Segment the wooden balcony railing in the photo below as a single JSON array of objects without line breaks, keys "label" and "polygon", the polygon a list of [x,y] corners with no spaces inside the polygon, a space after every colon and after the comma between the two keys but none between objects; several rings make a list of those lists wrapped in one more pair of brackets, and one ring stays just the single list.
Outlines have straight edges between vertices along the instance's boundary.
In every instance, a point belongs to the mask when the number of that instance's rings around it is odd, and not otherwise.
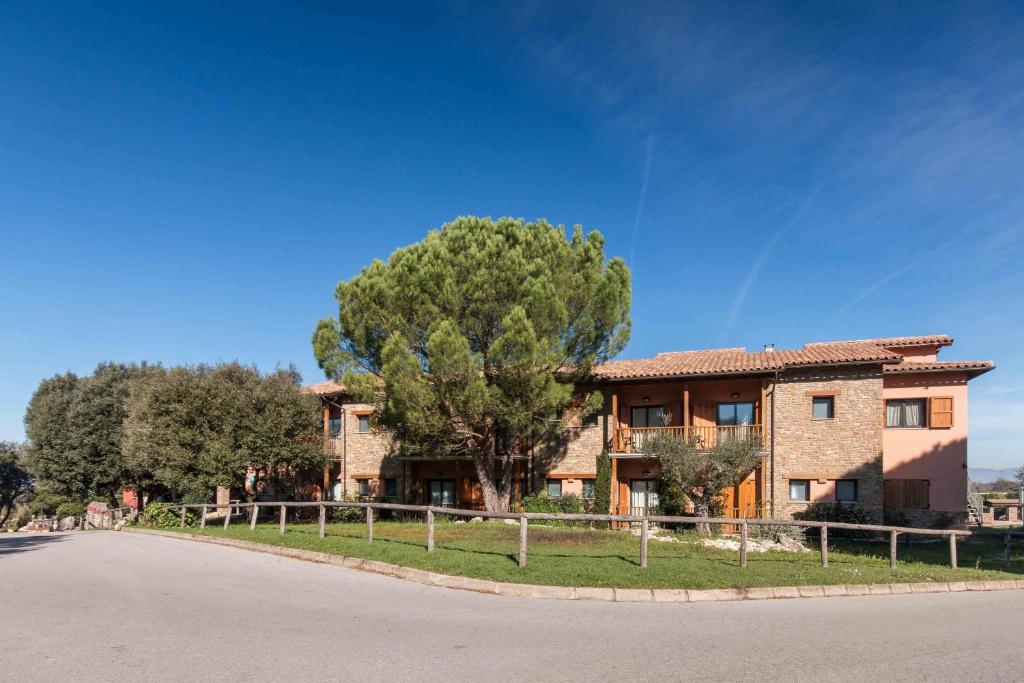
[{"label": "wooden balcony railing", "polygon": [[335,436],[325,435],[323,440],[324,444],[324,452],[334,460],[341,460],[343,453],[342,436]]},{"label": "wooden balcony railing", "polygon": [[641,453],[647,441],[657,434],[669,434],[676,437],[691,440],[701,449],[710,449],[720,442],[727,440],[753,440],[762,438],[762,427],[758,424],[751,425],[707,426],[673,426],[633,428],[629,427],[621,427],[617,429],[613,439],[612,450],[618,453]]}]

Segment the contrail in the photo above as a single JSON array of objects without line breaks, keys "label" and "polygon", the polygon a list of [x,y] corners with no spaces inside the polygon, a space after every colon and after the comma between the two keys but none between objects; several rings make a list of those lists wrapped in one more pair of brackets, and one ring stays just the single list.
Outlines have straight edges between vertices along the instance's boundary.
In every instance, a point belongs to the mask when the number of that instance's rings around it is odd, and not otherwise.
[{"label": "contrail", "polygon": [[633,270],[635,251],[635,243],[645,204],[652,162],[656,133],[660,124],[660,118],[664,96],[664,79],[659,74],[658,83],[658,89],[655,109],[650,131],[647,139],[644,171],[640,194],[631,233],[628,265],[631,273]]},{"label": "contrail", "polygon": [[723,337],[733,327],[747,295],[759,276],[762,269],[777,244],[793,225],[800,221],[806,211],[817,195],[821,187],[820,182],[812,188],[791,217],[770,239],[758,255],[746,277],[737,292],[730,309],[728,317],[722,332]]},{"label": "contrail", "polygon": [[418,194],[412,184],[410,179],[395,152],[391,150],[393,158],[409,190],[413,196],[421,211],[424,220],[427,221],[428,219],[427,213],[423,204]]},{"label": "contrail", "polygon": [[953,239],[946,242],[931,250],[909,264],[893,272],[877,281],[853,299],[836,311],[835,315],[839,315],[865,299],[889,282],[897,278],[922,264],[940,252],[960,242],[970,235],[972,231],[968,231]]}]

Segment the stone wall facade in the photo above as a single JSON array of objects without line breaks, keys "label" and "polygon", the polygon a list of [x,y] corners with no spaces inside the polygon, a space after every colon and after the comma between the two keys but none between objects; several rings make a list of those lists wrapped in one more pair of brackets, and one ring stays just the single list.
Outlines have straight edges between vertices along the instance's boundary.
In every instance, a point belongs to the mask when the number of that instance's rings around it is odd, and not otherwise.
[{"label": "stone wall facade", "polygon": [[[880,369],[860,367],[832,368],[826,371],[786,371],[774,388],[774,478],[769,468],[766,497],[770,496],[774,484],[776,515],[794,516],[807,509],[814,502],[835,502],[835,481],[840,480],[856,480],[856,504],[870,511],[880,521],[883,501],[882,476],[883,385]],[[833,417],[826,419],[813,419],[812,400],[829,396],[833,398]],[[810,489],[809,501],[790,500],[790,480],[808,480]],[[770,423],[773,402],[769,399],[766,412]]]}]

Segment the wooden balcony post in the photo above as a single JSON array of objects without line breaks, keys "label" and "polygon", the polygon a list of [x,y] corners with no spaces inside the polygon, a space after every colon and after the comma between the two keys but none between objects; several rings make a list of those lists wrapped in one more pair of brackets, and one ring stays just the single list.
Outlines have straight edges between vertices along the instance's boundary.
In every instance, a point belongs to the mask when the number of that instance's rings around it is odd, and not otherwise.
[{"label": "wooden balcony post", "polygon": [[618,401],[618,395],[617,391],[613,391],[611,397],[611,415],[612,437],[612,448],[613,452],[620,452],[619,422]]},{"label": "wooden balcony post", "polygon": [[690,418],[690,409],[689,405],[690,401],[690,393],[688,384],[684,384],[683,388],[682,409],[683,414],[682,424],[684,428],[684,438],[689,438]]}]

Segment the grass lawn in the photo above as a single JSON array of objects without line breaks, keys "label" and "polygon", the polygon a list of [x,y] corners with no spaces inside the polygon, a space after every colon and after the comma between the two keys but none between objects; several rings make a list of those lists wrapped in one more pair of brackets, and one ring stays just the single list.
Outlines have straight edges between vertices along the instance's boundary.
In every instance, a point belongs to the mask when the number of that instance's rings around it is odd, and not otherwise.
[{"label": "grass lawn", "polygon": [[[900,542],[898,569],[889,570],[888,544],[829,538],[829,568],[821,568],[819,552],[797,553],[780,552],[749,553],[748,568],[739,568],[738,552],[704,547],[691,543],[649,542],[649,568],[639,569],[639,538],[625,531],[548,527],[530,524],[527,567],[517,567],[518,527],[495,522],[456,524],[444,522],[435,524],[435,552],[426,552],[426,526],[422,523],[375,522],[375,543],[367,544],[365,523],[328,523],[324,540],[320,540],[316,523],[289,523],[285,535],[279,535],[277,524],[260,524],[252,532],[242,520],[232,524],[226,532],[216,521],[201,533],[208,536],[226,537],[376,560],[443,573],[500,581],[549,585],[654,588],[706,588],[1014,579],[1024,577],[1024,547],[1016,547],[1009,573],[1003,569],[1002,536],[972,538],[958,543],[959,570],[948,567],[948,541],[916,542],[910,549]],[[197,528],[170,529],[200,534]],[[694,535],[679,535],[683,540],[694,541]]]}]

